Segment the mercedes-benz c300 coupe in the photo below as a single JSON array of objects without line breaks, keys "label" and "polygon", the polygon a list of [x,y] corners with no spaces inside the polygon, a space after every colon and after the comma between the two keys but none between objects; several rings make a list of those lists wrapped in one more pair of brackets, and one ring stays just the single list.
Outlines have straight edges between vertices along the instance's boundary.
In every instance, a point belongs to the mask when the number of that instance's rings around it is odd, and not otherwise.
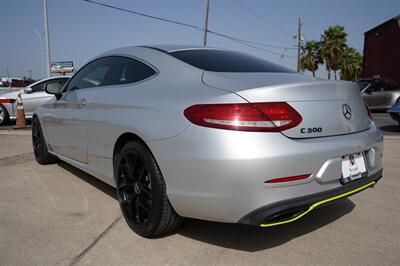
[{"label": "mercedes-benz c300 coupe", "polygon": [[100,55],[82,67],[62,88],[56,83],[47,83],[46,91],[55,97],[37,109],[33,118],[33,149],[37,161],[43,165],[60,159],[89,173],[115,187],[120,206],[128,225],[141,236],[155,236],[177,228],[183,216],[219,222],[238,223],[266,227],[293,222],[320,206],[374,186],[382,175],[382,135],[370,117],[356,84],[348,82],[318,81],[251,55],[223,49],[172,45],[119,48]]}]

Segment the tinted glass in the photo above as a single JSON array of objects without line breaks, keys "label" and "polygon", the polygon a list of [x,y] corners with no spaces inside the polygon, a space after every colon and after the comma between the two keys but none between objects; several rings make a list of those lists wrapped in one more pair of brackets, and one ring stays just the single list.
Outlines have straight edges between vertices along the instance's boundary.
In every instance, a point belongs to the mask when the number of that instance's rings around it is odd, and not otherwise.
[{"label": "tinted glass", "polygon": [[357,83],[360,89],[361,90],[362,90],[371,83],[368,82],[358,81]]},{"label": "tinted glass", "polygon": [[207,71],[220,72],[271,72],[290,73],[294,73],[294,71],[270,62],[266,60],[240,52],[220,50],[204,49],[194,49],[192,50],[186,50],[171,52],[169,54],[176,58],[196,67]]},{"label": "tinted glass", "polygon": [[105,80],[107,75],[107,73],[110,69],[115,59],[112,57],[107,57],[96,60],[89,64],[83,67],[72,79],[69,83],[67,89],[68,91],[100,86],[104,83],[109,83]]},{"label": "tinted glass", "polygon": [[151,68],[145,64],[139,61],[130,58],[122,57],[115,57],[113,64],[111,68],[107,73],[106,77],[102,85],[113,85],[133,83],[143,80],[157,73]]},{"label": "tinted glass", "polygon": [[44,91],[45,84],[47,83],[44,82],[40,82],[42,83],[39,83],[31,87],[33,92]]}]

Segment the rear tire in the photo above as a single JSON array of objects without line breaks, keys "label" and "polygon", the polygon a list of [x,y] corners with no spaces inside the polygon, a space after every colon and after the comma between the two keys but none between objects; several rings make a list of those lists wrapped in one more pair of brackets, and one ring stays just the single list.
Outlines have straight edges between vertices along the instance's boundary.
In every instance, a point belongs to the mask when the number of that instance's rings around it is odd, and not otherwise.
[{"label": "rear tire", "polygon": [[40,164],[44,165],[54,163],[58,161],[58,160],[59,159],[52,155],[48,152],[47,145],[42,132],[39,120],[40,119],[34,118],[32,122],[32,139],[33,149],[36,161]]},{"label": "rear tire", "polygon": [[9,115],[7,110],[4,106],[0,104],[0,126],[3,126],[9,124]]},{"label": "rear tire", "polygon": [[154,158],[146,146],[136,141],[129,141],[114,158],[114,174],[116,182],[118,200],[120,204],[121,210],[129,227],[136,233],[144,237],[152,237],[169,232],[178,227],[182,219],[174,210],[167,197],[165,182]]}]

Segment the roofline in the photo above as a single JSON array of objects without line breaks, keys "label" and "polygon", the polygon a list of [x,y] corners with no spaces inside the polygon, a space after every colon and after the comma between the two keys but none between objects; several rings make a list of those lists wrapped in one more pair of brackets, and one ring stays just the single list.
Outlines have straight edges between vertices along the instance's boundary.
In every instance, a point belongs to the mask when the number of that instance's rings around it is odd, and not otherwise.
[{"label": "roofline", "polygon": [[393,21],[393,20],[397,20],[400,19],[400,15],[396,16],[376,26],[370,29],[363,33],[366,34],[374,30],[375,30],[380,27]]},{"label": "roofline", "polygon": [[189,50],[226,50],[223,48],[216,47],[192,46],[185,46],[179,47],[172,49],[164,49],[161,47],[154,46],[150,45],[144,45],[140,46],[136,46],[150,49],[154,50],[168,54],[172,52],[182,51]]}]

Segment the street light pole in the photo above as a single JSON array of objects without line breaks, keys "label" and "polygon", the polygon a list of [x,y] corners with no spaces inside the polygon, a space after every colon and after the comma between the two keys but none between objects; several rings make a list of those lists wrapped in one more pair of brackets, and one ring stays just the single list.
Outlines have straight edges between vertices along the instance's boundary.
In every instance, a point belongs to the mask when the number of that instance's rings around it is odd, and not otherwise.
[{"label": "street light pole", "polygon": [[297,72],[300,72],[300,62],[301,52],[302,36],[302,24],[301,17],[299,17],[298,20],[298,35],[297,33],[298,44],[297,48],[298,48],[297,67]]},{"label": "street light pole", "polygon": [[38,37],[40,41],[41,49],[40,48],[41,54],[41,60],[42,74],[42,78],[45,78],[44,67],[44,62],[43,45],[43,38],[42,34],[39,33],[36,29],[32,29],[33,31]]},{"label": "street light pole", "polygon": [[44,20],[45,38],[45,43],[46,61],[46,76],[47,78],[50,77],[50,48],[49,39],[48,20],[48,15],[47,0],[43,0],[44,10]]},{"label": "street light pole", "polygon": [[207,46],[207,42],[208,26],[209,9],[209,5],[210,1],[208,0],[206,0],[206,5],[205,22],[204,33],[203,42],[203,46]]}]

